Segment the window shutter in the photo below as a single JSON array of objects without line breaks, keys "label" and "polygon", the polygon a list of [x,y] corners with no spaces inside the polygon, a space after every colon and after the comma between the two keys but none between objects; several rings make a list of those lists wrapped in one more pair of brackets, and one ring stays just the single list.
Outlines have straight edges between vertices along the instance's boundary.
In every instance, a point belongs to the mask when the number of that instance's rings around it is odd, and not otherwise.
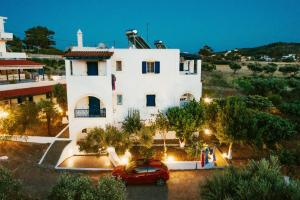
[{"label": "window shutter", "polygon": [[155,72],[156,74],[160,73],[160,63],[161,62],[157,61],[155,63]]},{"label": "window shutter", "polygon": [[144,60],[142,63],[142,73],[145,74],[146,72],[146,62]]},{"label": "window shutter", "polygon": [[184,63],[180,63],[179,71],[184,71]]}]

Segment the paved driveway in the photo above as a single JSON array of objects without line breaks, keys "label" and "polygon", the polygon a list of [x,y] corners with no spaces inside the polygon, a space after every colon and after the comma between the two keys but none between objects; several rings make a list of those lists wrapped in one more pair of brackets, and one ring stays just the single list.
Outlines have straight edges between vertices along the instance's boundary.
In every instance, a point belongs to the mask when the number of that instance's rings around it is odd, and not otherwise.
[{"label": "paved driveway", "polygon": [[166,186],[144,185],[140,186],[136,186],[132,185],[127,187],[128,193],[128,199],[131,200],[166,200],[164,199],[173,200],[189,200],[200,199],[199,194],[199,184],[203,183],[207,177],[213,174],[217,170],[200,170],[196,171],[174,171],[170,173],[170,179]]}]

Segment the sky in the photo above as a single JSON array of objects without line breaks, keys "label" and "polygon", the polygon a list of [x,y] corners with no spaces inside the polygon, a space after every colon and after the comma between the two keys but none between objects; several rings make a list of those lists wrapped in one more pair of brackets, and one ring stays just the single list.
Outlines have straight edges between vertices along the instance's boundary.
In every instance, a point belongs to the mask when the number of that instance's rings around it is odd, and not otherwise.
[{"label": "sky", "polygon": [[24,31],[31,27],[39,25],[47,27],[55,32],[56,47],[63,50],[70,46],[76,45],[76,33],[79,28],[83,31],[84,46],[94,46],[102,42],[110,46],[114,44],[118,48],[126,48],[128,44],[125,31],[129,29],[137,29],[142,37],[147,38],[147,23],[148,25],[148,42],[152,45],[154,40],[160,39],[164,41],[168,48],[178,48],[183,51],[196,52],[205,44],[211,46],[216,52],[236,48],[253,47],[279,41],[286,42],[300,42],[300,0],[183,0],[85,0],[0,0],[0,16],[7,16],[6,31],[11,32],[20,37],[24,37]]}]

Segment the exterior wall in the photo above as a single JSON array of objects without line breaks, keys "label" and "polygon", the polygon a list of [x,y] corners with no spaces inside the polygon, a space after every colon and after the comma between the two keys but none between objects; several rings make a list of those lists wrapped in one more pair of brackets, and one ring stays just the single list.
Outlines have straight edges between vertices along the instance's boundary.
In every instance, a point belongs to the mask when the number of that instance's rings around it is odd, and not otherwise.
[{"label": "exterior wall", "polygon": [[[98,67],[106,68],[106,75],[92,76],[85,76],[80,74],[86,74],[86,61],[82,61],[72,60],[73,77],[71,74],[70,60],[66,60],[66,74],[68,97],[69,123],[70,133],[71,139],[78,139],[83,137],[82,130],[86,128],[99,127],[105,127],[106,124],[113,124],[118,126],[125,118],[128,114],[128,109],[138,109],[143,120],[151,119],[158,111],[166,111],[167,108],[180,105],[180,98],[183,94],[188,93],[192,94],[198,101],[202,94],[201,71],[201,61],[198,61],[198,65],[197,74],[183,74],[179,71],[180,53],[178,49],[113,49],[114,54],[110,59],[105,62],[98,63]],[[74,118],[74,109],[79,105],[84,105],[81,100],[89,96],[96,96],[105,105],[106,111],[106,118]],[[142,74],[142,61],[160,61],[160,74]],[[156,107],[146,107],[146,94],[152,94],[156,95]],[[111,77],[113,73],[116,78],[116,90],[112,91],[112,86]],[[117,94],[123,95],[123,105],[117,105]],[[122,61],[122,71],[116,71],[116,61]],[[81,48],[77,49],[82,51],[86,48]],[[95,47],[93,50],[98,51]]]}]

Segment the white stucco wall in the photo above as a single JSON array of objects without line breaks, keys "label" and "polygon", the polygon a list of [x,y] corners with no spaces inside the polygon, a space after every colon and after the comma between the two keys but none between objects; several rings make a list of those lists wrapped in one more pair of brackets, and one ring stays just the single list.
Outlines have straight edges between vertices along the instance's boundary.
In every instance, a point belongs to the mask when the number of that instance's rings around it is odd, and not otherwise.
[{"label": "white stucco wall", "polygon": [[[124,120],[128,113],[129,108],[139,109],[142,119],[146,120],[150,118],[159,110],[164,111],[168,108],[174,106],[179,106],[180,98],[183,94],[188,93],[192,94],[198,101],[202,94],[201,71],[201,61],[198,61],[198,65],[197,74],[183,74],[179,71],[180,53],[178,49],[109,49],[114,52],[112,57],[105,62],[98,62],[99,71],[100,73],[102,68],[106,70],[106,75],[92,76],[86,76],[86,61],[72,61],[73,76],[70,75],[70,61],[66,59],[66,76],[68,96],[69,122],[71,139],[77,139],[82,136],[81,129],[98,126],[103,127],[107,124],[111,123],[116,124]],[[80,100],[88,96],[95,96],[105,105],[106,111],[106,118],[74,118],[74,110],[77,105],[85,105]],[[160,61],[160,74],[142,74],[142,61]],[[152,94],[156,95],[156,107],[146,107],[146,94]],[[111,76],[113,73],[116,77],[116,90],[112,92]],[[122,94],[123,98],[123,105],[117,105],[117,94]],[[122,71],[116,71],[116,61],[122,61]],[[192,60],[191,65],[193,69],[194,64]],[[99,50],[94,47],[94,51]],[[83,48],[78,50],[85,50]]]}]

